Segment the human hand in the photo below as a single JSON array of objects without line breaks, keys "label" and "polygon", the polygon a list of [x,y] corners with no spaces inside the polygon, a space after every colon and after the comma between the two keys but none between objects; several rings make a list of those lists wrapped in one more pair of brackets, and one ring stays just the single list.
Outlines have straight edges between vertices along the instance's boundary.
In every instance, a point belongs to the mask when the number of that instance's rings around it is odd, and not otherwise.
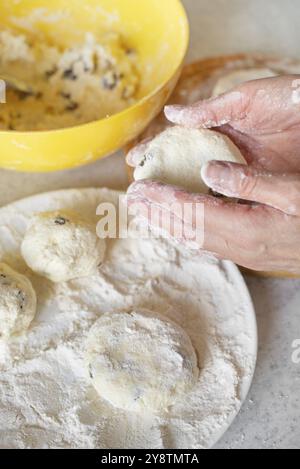
[{"label": "human hand", "polygon": [[[136,183],[129,189],[129,200],[131,204],[137,201],[142,205],[155,204],[169,213],[173,202],[203,203],[205,210],[205,222],[204,245],[200,247],[222,258],[230,259],[238,264],[256,270],[284,270],[300,274],[300,254],[297,249],[300,238],[300,87],[299,75],[250,82],[242,85],[223,96],[187,107],[173,106],[166,108],[166,115],[174,123],[192,127],[214,128],[228,135],[240,148],[249,163],[248,167],[228,163],[212,162],[202,170],[202,176],[209,187],[222,194],[254,202],[255,205],[244,205],[226,202],[211,197],[186,193],[179,189],[148,181]],[[139,163],[140,151],[138,146],[128,157],[128,163],[134,166]],[[185,224],[184,218],[176,221]]]}]

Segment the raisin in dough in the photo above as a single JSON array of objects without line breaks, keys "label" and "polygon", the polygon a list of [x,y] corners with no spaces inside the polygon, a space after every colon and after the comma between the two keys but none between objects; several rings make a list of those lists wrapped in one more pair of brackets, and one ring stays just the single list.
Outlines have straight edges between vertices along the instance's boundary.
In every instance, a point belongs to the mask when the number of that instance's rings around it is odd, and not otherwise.
[{"label": "raisin in dough", "polygon": [[6,264],[0,262],[0,339],[7,340],[10,336],[20,334],[26,331],[29,327],[36,314],[37,301],[35,292],[29,279],[22,275],[16,272]]},{"label": "raisin in dough", "polygon": [[168,319],[145,310],[129,313],[123,313],[104,314],[95,324],[91,330],[87,341],[86,362],[92,382],[101,397],[110,402],[113,406],[130,411],[155,413],[166,411],[181,396],[189,392],[197,381],[199,373],[195,351],[189,337],[183,329]]},{"label": "raisin in dough", "polygon": [[244,164],[246,164],[245,160],[237,147],[233,144],[229,138],[221,134],[210,130],[190,129],[177,126],[169,128],[157,136],[147,145],[143,156],[140,163],[135,170],[134,177],[136,181],[146,179],[158,180],[164,183],[181,187],[191,192],[209,193],[209,189],[204,182],[201,176],[201,170],[204,165],[212,160],[220,160]]},{"label": "raisin in dough", "polygon": [[222,77],[217,82],[213,91],[213,96],[215,97],[227,92],[240,85],[243,83],[250,81],[267,78],[271,78],[277,76],[274,72],[269,69],[265,68],[259,68],[255,69],[251,69],[237,70]]},{"label": "raisin in dough", "polygon": [[96,226],[84,220],[76,213],[68,211],[58,211],[39,214],[33,218],[26,232],[21,248],[22,254],[28,266],[35,272],[45,277],[54,282],[62,282],[91,275],[95,272],[97,267],[104,259],[106,247],[106,242],[98,237],[96,233]]}]

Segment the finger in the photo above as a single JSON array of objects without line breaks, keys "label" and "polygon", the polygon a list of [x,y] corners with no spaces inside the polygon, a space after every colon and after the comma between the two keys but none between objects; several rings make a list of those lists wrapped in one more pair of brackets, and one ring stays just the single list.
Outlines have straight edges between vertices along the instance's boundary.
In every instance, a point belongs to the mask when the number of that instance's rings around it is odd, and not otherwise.
[{"label": "finger", "polygon": [[[270,136],[267,134],[265,142],[262,136],[258,137],[254,135],[250,135],[245,132],[241,132],[233,127],[234,123],[231,125],[225,125],[217,129],[220,133],[224,134],[230,138],[240,150],[247,161],[251,166],[273,172],[280,172],[284,173],[288,167],[289,172],[297,172],[299,169],[298,155],[293,156],[290,150],[292,144],[294,150],[298,148],[299,137],[293,130],[282,133],[278,132],[273,135],[270,143]],[[279,147],[282,153],[278,154],[278,149]]]},{"label": "finger", "polygon": [[[187,225],[186,221],[180,219],[169,211],[164,205],[160,206],[160,218],[156,217],[150,219],[148,214],[153,213],[153,206],[147,199],[136,199],[135,202],[139,208],[138,216],[144,227],[150,227],[150,233],[172,239],[188,248],[193,250],[197,256],[204,254],[213,256],[218,259],[228,260],[252,270],[278,270],[278,266],[273,269],[268,263],[268,268],[265,267],[265,263],[264,253],[266,249],[263,243],[249,242],[247,236],[244,237],[244,245],[238,242],[238,239],[243,239],[243,233],[237,231],[233,240],[222,235],[220,231],[216,233],[209,231],[205,219],[205,225],[204,242],[199,244],[197,240],[194,236],[194,231]],[[265,222],[265,217],[263,211],[256,216]],[[256,229],[257,222],[253,219],[252,226]],[[245,234],[250,232],[244,229]],[[130,201],[129,206],[134,202]],[[166,223],[166,219],[171,221]],[[260,229],[260,235],[262,234]]]},{"label": "finger", "polygon": [[184,106],[178,105],[165,107],[165,114],[168,120],[176,124],[191,127],[210,128],[219,127],[229,123],[235,120],[241,119],[246,115],[246,111],[249,104],[249,99],[246,93],[237,90],[225,94],[213,99],[202,101],[190,106]]},{"label": "finger", "polygon": [[129,166],[133,167],[137,167],[141,162],[147,149],[149,143],[152,139],[153,138],[148,138],[140,143],[130,150],[126,157],[126,161]]},{"label": "finger", "polygon": [[235,129],[229,124],[217,128],[218,132],[223,134],[230,138],[230,139],[240,150],[242,154],[248,163],[252,165],[259,166],[260,164],[260,160],[263,160],[265,162],[266,159],[270,160],[272,156],[268,154],[268,151],[265,147],[262,156],[262,148],[261,144],[256,141],[255,138],[245,133],[239,131]]},{"label": "finger", "polygon": [[191,201],[199,203],[205,203],[209,205],[222,205],[225,203],[221,200],[204,194],[192,194],[185,191],[180,187],[176,187],[152,180],[141,180],[133,183],[128,189],[127,194],[130,199],[134,201],[135,197],[138,198],[148,199],[152,204],[169,206],[174,203],[178,202],[182,203]]},{"label": "finger", "polygon": [[129,196],[128,203],[130,211],[130,215],[136,215],[138,218],[138,224],[142,223],[142,226],[150,228],[151,232],[156,235],[162,236],[169,239],[172,238],[181,243],[190,243],[190,246],[199,250],[203,245],[203,234],[200,240],[196,244],[196,235],[192,228],[193,227],[176,214],[172,213],[169,208],[162,205],[160,206],[156,205],[145,199],[137,197],[133,198]]},{"label": "finger", "polygon": [[205,183],[213,190],[226,196],[261,203],[277,209],[289,215],[300,215],[300,174],[289,174],[273,173],[246,166],[233,163],[221,162],[214,161],[209,163],[202,168],[201,175]]},{"label": "finger", "polygon": [[[244,264],[258,254],[259,248],[256,242],[258,233],[263,229],[261,220],[265,221],[268,216],[268,208],[261,206],[255,207],[226,202],[209,196],[187,193],[178,188],[151,181],[141,181],[129,187],[128,200],[130,205],[137,202],[147,207],[155,205],[161,208],[165,217],[171,213],[192,229],[204,229],[204,240],[200,248],[218,255],[223,258],[230,259],[238,263]],[[200,213],[203,206],[204,222],[198,226],[198,221],[190,218],[190,211],[185,211],[185,204],[197,206],[201,209],[192,213]],[[153,224],[153,220],[149,218],[149,224]]]}]

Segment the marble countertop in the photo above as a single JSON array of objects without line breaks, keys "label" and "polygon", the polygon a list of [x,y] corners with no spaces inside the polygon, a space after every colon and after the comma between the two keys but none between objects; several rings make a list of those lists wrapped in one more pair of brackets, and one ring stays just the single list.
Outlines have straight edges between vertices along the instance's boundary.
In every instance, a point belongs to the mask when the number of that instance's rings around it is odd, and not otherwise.
[{"label": "marble countertop", "polygon": [[[235,449],[280,449],[287,448],[300,449],[300,364],[294,364],[292,358],[293,350],[292,345],[295,340],[300,339],[300,280],[266,279],[247,277],[246,279],[256,308],[259,331],[259,347],[258,364],[252,388],[244,407],[229,431],[218,444],[216,448]],[[250,51],[257,51],[300,57],[300,2],[296,0],[217,0],[183,0],[190,18],[192,35],[188,61],[213,55]],[[104,186],[120,189],[127,187],[127,178],[123,156],[119,153],[97,163],[79,169],[49,174],[26,174],[0,170],[0,206],[29,195],[50,190],[75,187]]]}]

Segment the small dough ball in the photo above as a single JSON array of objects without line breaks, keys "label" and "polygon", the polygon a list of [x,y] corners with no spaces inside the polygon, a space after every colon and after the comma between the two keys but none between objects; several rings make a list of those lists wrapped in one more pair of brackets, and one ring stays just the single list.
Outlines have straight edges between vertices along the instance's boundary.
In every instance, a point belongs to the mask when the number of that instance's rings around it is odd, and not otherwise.
[{"label": "small dough ball", "polygon": [[0,262],[0,339],[8,339],[10,336],[20,334],[27,330],[35,316],[37,307],[37,300],[35,292],[29,279],[22,275],[16,272],[6,264]]},{"label": "small dough ball", "polygon": [[228,137],[211,130],[190,129],[176,126],[167,129],[152,140],[147,146],[142,160],[139,165],[135,170],[134,175],[135,180],[149,179],[158,180],[164,183],[179,186],[188,191],[192,192],[209,193],[209,189],[204,182],[201,176],[201,170],[204,165],[212,160],[220,160],[244,164],[247,164],[239,150]]},{"label": "small dough ball", "polygon": [[23,257],[30,268],[35,272],[45,277],[54,282],[62,282],[91,275],[95,272],[97,267],[104,259],[106,247],[106,242],[98,237],[96,231],[96,226],[84,220],[76,213],[69,211],[58,211],[54,212],[46,212],[38,215],[33,218],[25,235],[21,249]]},{"label": "small dough ball", "polygon": [[100,396],[111,403],[115,407],[130,411],[141,412],[164,412],[181,396],[190,391],[197,381],[199,373],[195,351],[189,337],[183,329],[168,319],[154,313],[144,310],[135,312],[122,314],[116,313],[103,315],[91,329],[87,343],[86,362],[93,384]]},{"label": "small dough ball", "polygon": [[267,78],[271,78],[277,76],[274,72],[266,68],[258,68],[254,69],[247,69],[234,71],[224,76],[218,80],[213,91],[213,96],[216,97],[229,91],[245,82],[261,79]]}]

